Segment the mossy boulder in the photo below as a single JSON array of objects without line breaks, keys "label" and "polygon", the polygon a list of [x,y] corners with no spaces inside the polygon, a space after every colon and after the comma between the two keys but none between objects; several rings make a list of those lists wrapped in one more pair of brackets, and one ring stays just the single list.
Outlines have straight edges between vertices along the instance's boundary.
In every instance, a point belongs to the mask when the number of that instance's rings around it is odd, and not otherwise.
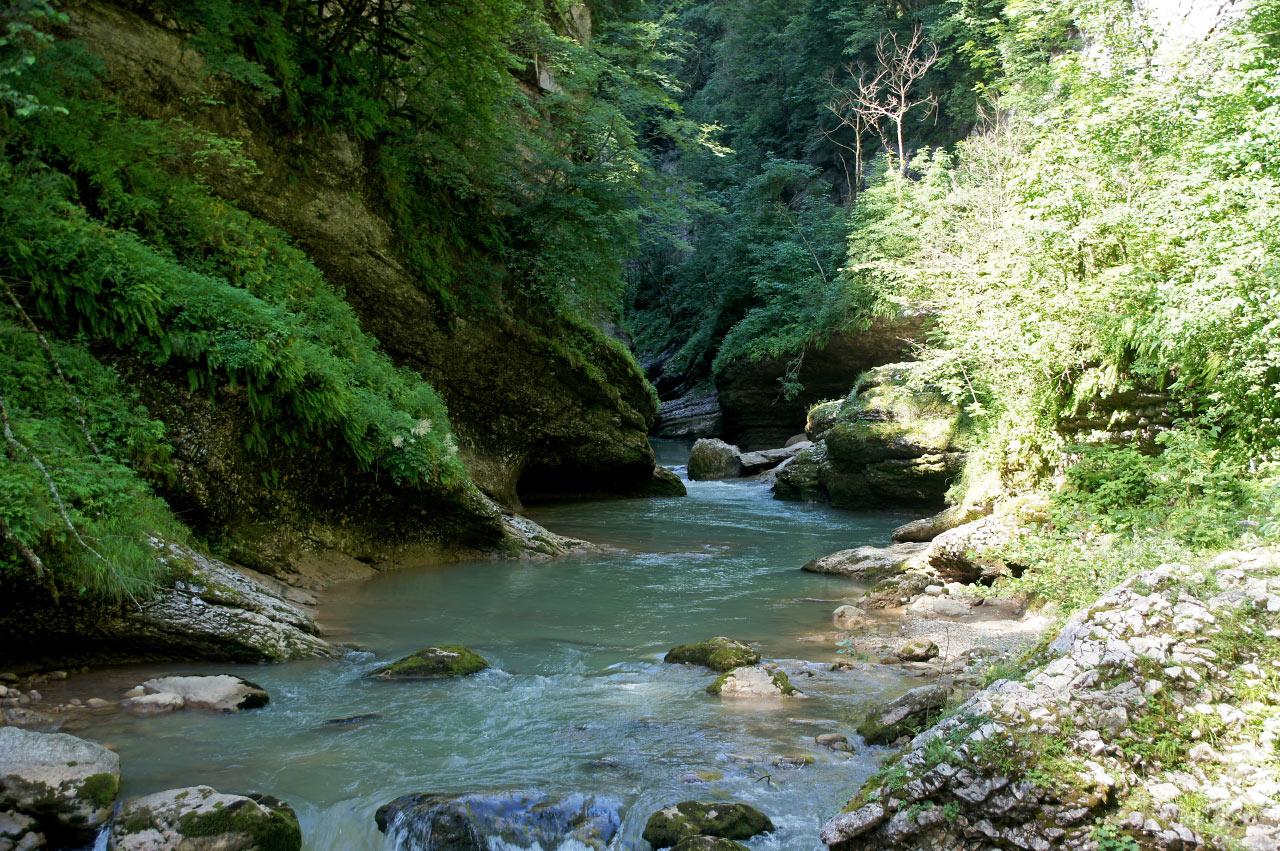
[{"label": "mossy boulder", "polygon": [[427,648],[377,669],[370,675],[375,678],[391,680],[410,679],[428,679],[465,676],[487,669],[489,665],[483,657],[468,648],[458,645],[441,645]]},{"label": "mossy boulder", "polygon": [[828,492],[821,479],[821,473],[826,463],[826,451],[825,444],[820,443],[799,453],[777,475],[774,486],[774,496],[778,499],[812,502],[827,501],[829,497]]},{"label": "mossy boulder", "polygon": [[699,835],[685,838],[679,841],[674,847],[674,851],[750,851],[747,847],[735,841],[721,837]]},{"label": "mossy boulder", "polygon": [[33,732],[5,726],[0,731],[0,812],[10,811],[21,817],[23,832],[33,833],[26,821],[32,819],[53,847],[78,847],[91,841],[110,817],[119,787],[119,757],[99,744],[65,734]]},{"label": "mossy boulder", "polygon": [[248,796],[223,794],[207,786],[195,786],[156,793],[127,802],[113,824],[111,835],[111,847],[117,851],[151,851],[158,848],[180,848],[186,851],[222,851],[226,849],[241,849],[245,851],[299,851],[302,846],[302,835],[296,814],[289,805],[271,796],[260,795]]},{"label": "mossy boulder", "polygon": [[[754,807],[741,803],[707,803],[685,801],[667,807],[654,813],[648,821],[642,837],[656,848],[672,847],[691,837],[712,837],[732,840],[747,839],[775,829],[770,819]],[[693,847],[719,847],[694,845]]]},{"label": "mossy boulder", "polygon": [[695,442],[689,458],[687,468],[689,477],[694,480],[716,480],[740,477],[743,473],[743,467],[740,459],[741,451],[738,447],[715,438],[702,438]]},{"label": "mossy boulder", "polygon": [[737,668],[723,674],[707,687],[707,692],[713,695],[729,698],[765,698],[800,697],[804,694],[792,685],[785,673],[780,670],[767,670],[764,666],[755,665]]},{"label": "mossy boulder", "polygon": [[929,725],[946,704],[946,690],[934,684],[913,689],[890,701],[872,706],[856,730],[868,744],[887,744],[904,735],[910,735]]},{"label": "mossy boulder", "polygon": [[720,636],[694,643],[676,646],[669,651],[664,658],[664,662],[694,664],[703,666],[719,672],[727,672],[736,668],[757,664],[760,660],[760,654],[744,643],[730,638]]}]

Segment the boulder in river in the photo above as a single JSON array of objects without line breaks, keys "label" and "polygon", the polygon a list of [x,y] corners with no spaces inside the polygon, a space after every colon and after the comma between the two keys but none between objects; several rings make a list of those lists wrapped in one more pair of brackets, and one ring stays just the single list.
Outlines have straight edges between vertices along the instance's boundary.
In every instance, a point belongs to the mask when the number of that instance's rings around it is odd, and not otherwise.
[{"label": "boulder in river", "polygon": [[901,572],[911,558],[928,547],[922,543],[900,543],[889,547],[862,546],[841,551],[814,559],[804,565],[801,569],[809,572],[838,575],[857,581],[876,582]]},{"label": "boulder in river", "polygon": [[775,467],[812,447],[812,443],[802,442],[789,447],[742,453],[738,458],[741,468],[741,476],[753,476]]},{"label": "boulder in river", "polygon": [[832,617],[833,625],[838,629],[847,631],[855,629],[865,624],[867,617],[866,613],[863,609],[850,605],[842,605],[834,611]]},{"label": "boulder in river", "polygon": [[928,638],[918,638],[909,641],[897,650],[896,656],[903,661],[914,662],[921,662],[930,660],[938,656],[940,651],[936,643]]},{"label": "boulder in river", "polygon": [[696,441],[691,451],[687,466],[689,477],[694,480],[717,480],[741,477],[742,473],[742,464],[739,458],[741,452],[738,447],[715,438],[704,438]]},{"label": "boulder in river", "polygon": [[591,849],[605,849],[618,831],[621,821],[619,804],[611,800],[572,794],[559,799],[541,792],[515,791],[459,796],[416,794],[402,796],[379,808],[375,815],[379,829],[401,845],[432,851],[487,851],[495,847],[508,847],[556,849],[570,842]]},{"label": "boulder in river", "polygon": [[753,665],[734,669],[722,675],[707,688],[708,693],[727,698],[766,698],[799,697],[804,695],[791,684],[786,674],[779,670],[770,671],[759,665]]},{"label": "boulder in river", "polygon": [[[225,712],[231,712],[262,707],[268,704],[270,700],[268,693],[258,685],[231,675],[193,676],[174,676],[152,679],[143,683],[143,688],[151,695],[165,694],[179,698],[185,706]],[[182,708],[179,704],[171,708]]]},{"label": "boulder in river", "polygon": [[4,726],[0,731],[0,812],[8,811],[14,814],[6,818],[23,834],[34,836],[37,829],[53,847],[78,847],[91,841],[110,817],[119,787],[119,756],[99,744],[61,733],[38,733]]},{"label": "boulder in river", "polygon": [[487,669],[489,665],[483,657],[468,648],[458,645],[442,645],[429,647],[375,670],[370,676],[380,679],[426,679],[465,676]]},{"label": "boulder in river", "polygon": [[936,685],[929,685],[913,689],[893,700],[870,709],[857,731],[869,744],[888,744],[903,735],[910,734],[928,725],[946,703],[946,690]]},{"label": "boulder in river", "polygon": [[245,851],[300,851],[303,839],[297,817],[289,805],[273,797],[260,795],[246,796],[220,793],[206,785],[163,791],[127,802],[113,824],[111,832],[111,847],[116,851],[161,851],[165,849],[181,849],[185,851],[229,851],[236,848]]},{"label": "boulder in river", "polygon": [[708,803],[686,801],[666,807],[654,813],[649,819],[643,832],[643,838],[656,848],[675,846],[683,840],[696,836],[716,837],[733,840],[750,838],[775,829],[770,819],[757,809],[747,804],[730,802]]},{"label": "boulder in river", "polygon": [[722,673],[736,668],[757,664],[760,660],[760,654],[744,643],[730,638],[720,636],[694,643],[676,646],[669,651],[664,658],[665,663],[683,663],[700,665]]}]

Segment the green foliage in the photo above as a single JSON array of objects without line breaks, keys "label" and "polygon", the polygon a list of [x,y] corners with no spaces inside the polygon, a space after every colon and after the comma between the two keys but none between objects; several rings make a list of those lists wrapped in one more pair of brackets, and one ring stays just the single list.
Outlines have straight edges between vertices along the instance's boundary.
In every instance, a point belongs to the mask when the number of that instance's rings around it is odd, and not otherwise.
[{"label": "green foliage", "polygon": [[[11,309],[0,310],[0,394],[5,402],[15,439],[30,449],[47,470],[80,535],[103,557],[98,558],[77,541],[59,512],[43,474],[28,456],[5,445],[0,470],[0,520],[42,559],[56,590],[80,596],[113,600],[148,597],[164,579],[163,565],[158,561],[152,538],[184,539],[186,533],[163,501],[154,495],[143,475],[162,480],[169,475],[169,448],[164,441],[164,426],[150,417],[133,392],[122,386],[115,372],[94,358],[83,345],[57,344],[51,346],[59,367],[86,408],[89,429],[103,456],[95,459],[77,423],[78,409],[64,390],[36,336],[16,319]],[[0,544],[0,570],[31,582],[33,569],[10,546]]]}]

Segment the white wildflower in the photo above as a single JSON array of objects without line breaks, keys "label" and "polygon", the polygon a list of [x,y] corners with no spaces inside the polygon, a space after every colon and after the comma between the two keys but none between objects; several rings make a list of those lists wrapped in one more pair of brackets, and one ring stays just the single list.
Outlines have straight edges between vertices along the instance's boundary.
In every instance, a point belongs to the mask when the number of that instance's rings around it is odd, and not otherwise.
[{"label": "white wildflower", "polygon": [[398,435],[393,437],[391,441],[393,446],[396,448],[401,448],[404,444],[404,438]]},{"label": "white wildflower", "polygon": [[428,419],[422,419],[415,424],[411,430],[414,435],[424,436],[432,429],[432,422]]},{"label": "white wildflower", "polygon": [[458,446],[453,436],[449,435],[445,440],[445,446],[449,452],[456,453]]}]

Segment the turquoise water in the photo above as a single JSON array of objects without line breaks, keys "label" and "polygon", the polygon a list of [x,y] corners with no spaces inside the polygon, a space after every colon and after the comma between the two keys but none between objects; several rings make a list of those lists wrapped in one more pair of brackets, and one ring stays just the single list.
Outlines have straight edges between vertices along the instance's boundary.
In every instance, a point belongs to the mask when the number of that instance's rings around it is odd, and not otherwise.
[{"label": "turquoise water", "polygon": [[[259,683],[273,695],[268,708],[228,717],[187,711],[151,718],[108,716],[80,734],[112,743],[121,755],[126,796],[202,782],[228,792],[260,791],[276,795],[297,808],[310,849],[383,849],[388,844],[373,824],[374,809],[401,794],[528,789],[605,795],[626,806],[618,847],[648,847],[638,837],[649,814],[667,804],[688,799],[748,801],[772,817],[778,831],[747,843],[754,849],[815,849],[818,829],[875,769],[880,752],[862,748],[851,727],[865,701],[910,687],[898,673],[869,667],[831,673],[832,649],[803,638],[828,629],[831,609],[860,590],[846,580],[803,573],[796,568],[812,557],[867,542],[882,542],[904,515],[854,513],[774,501],[765,484],[737,481],[689,484],[689,497],[550,505],[531,509],[532,518],[553,530],[620,549],[541,563],[484,562],[400,571],[333,589],[319,616],[336,638],[370,648],[343,659],[270,666],[150,666],[111,670],[67,681],[109,696],[160,672],[231,672]],[[783,660],[792,680],[811,700],[725,702],[705,693],[711,672],[660,662],[671,645],[720,634],[753,642],[768,659]],[[494,669],[456,682],[373,682],[363,675],[382,662],[437,643],[464,643],[487,657]],[[818,747],[812,737],[828,729],[846,732],[856,747],[848,757]],[[320,729],[326,718],[380,712],[382,719],[358,728]],[[773,766],[772,757],[810,753],[817,762],[799,769]],[[686,446],[664,442],[657,445],[666,463],[682,462]],[[688,783],[698,771],[714,780]]]}]

